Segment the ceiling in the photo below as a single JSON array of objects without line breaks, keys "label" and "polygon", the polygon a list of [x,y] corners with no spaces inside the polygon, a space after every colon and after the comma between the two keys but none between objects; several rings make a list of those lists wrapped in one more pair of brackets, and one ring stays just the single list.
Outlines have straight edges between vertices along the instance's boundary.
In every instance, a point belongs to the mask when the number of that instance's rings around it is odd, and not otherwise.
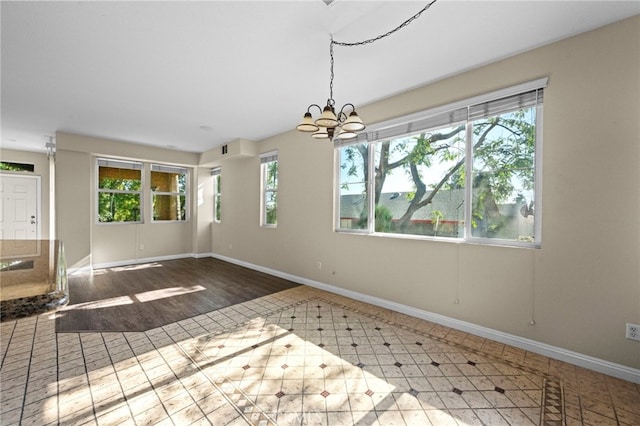
[{"label": "ceiling", "polygon": [[[325,104],[329,93],[329,33],[338,41],[353,42],[373,38],[394,28],[423,8],[428,1],[360,1],[336,0],[328,6],[323,0],[275,1],[232,1],[119,2],[75,1],[63,2],[1,1],[1,147],[45,152],[46,136],[54,136],[58,130],[200,153],[236,138],[258,140],[293,129],[310,103]],[[472,1],[440,0],[403,30],[374,43],[355,47],[335,47],[334,95],[338,106],[350,101],[358,106],[640,13],[640,1]]]}]

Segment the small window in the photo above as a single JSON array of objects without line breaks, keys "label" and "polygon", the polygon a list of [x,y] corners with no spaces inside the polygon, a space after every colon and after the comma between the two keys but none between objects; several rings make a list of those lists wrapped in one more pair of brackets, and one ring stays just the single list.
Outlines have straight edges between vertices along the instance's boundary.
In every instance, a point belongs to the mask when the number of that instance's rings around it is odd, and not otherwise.
[{"label": "small window", "polygon": [[152,196],[152,201],[153,221],[186,221],[188,217],[188,193],[187,189],[188,175],[188,170],[184,168],[154,164],[152,164],[150,184]]},{"label": "small window", "polygon": [[261,186],[262,190],[261,211],[261,226],[277,226],[277,200],[278,178],[278,158],[277,151],[261,155]]},{"label": "small window", "polygon": [[34,172],[35,170],[34,164],[21,163],[9,162],[0,162],[0,170],[5,171],[31,172]]},{"label": "small window", "polygon": [[222,168],[218,167],[211,170],[213,176],[214,212],[214,222],[219,223],[221,222],[221,169]]},{"label": "small window", "polygon": [[98,159],[97,200],[97,219],[99,223],[141,222],[142,215],[141,206],[142,184],[142,163],[107,159]]}]

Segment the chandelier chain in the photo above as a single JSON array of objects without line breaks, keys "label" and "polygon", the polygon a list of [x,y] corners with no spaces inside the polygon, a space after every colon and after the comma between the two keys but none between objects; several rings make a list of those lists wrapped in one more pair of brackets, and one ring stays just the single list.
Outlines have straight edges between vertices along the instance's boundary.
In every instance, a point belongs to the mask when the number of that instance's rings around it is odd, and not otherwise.
[{"label": "chandelier chain", "polygon": [[330,97],[329,102],[331,102],[335,103],[333,99],[333,90],[334,70],[334,62],[333,47],[335,43],[333,39],[333,36],[331,34],[330,53]]},{"label": "chandelier chain", "polygon": [[422,13],[429,9],[437,0],[433,0],[424,7],[424,8],[395,28],[391,30],[386,33],[373,38],[362,41],[356,42],[341,42],[331,39],[331,45],[335,44],[341,46],[348,46],[346,47],[358,46],[367,44],[372,43],[381,39],[389,36],[410,24],[411,22],[420,17]]},{"label": "chandelier chain", "polygon": [[334,63],[334,45],[349,47],[365,45],[372,43],[389,36],[407,26],[413,21],[420,17],[422,13],[429,9],[437,0],[433,0],[414,15],[395,28],[385,33],[373,38],[357,42],[345,42],[335,41],[332,34],[330,37],[330,91],[330,96],[328,103],[333,107],[335,103],[333,97]]}]

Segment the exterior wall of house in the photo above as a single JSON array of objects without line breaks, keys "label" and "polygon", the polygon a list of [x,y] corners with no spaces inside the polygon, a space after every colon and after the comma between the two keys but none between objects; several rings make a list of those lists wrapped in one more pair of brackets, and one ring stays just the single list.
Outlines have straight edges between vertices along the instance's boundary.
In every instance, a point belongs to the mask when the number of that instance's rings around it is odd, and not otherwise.
[{"label": "exterior wall of house", "polygon": [[[330,143],[313,140],[308,135],[292,131],[258,142],[258,153],[279,150],[278,227],[273,229],[260,227],[259,157],[219,161],[223,168],[224,194],[221,223],[212,225],[212,250],[216,254],[370,295],[634,368],[640,368],[640,343],[625,339],[625,323],[640,323],[640,130],[638,120],[640,116],[640,17],[635,17],[451,77],[359,108],[359,113],[367,123],[374,123],[543,77],[550,77],[545,91],[543,141],[542,248],[530,249],[338,233],[334,232],[334,152]],[[341,99],[349,99],[349,93],[339,93]]]},{"label": "exterior wall of house", "polygon": [[32,175],[40,176],[41,189],[40,208],[40,213],[41,239],[48,239],[55,235],[51,230],[49,217],[50,207],[50,192],[49,159],[46,153],[31,152],[16,150],[0,149],[0,161],[30,164],[34,164],[34,171]]}]

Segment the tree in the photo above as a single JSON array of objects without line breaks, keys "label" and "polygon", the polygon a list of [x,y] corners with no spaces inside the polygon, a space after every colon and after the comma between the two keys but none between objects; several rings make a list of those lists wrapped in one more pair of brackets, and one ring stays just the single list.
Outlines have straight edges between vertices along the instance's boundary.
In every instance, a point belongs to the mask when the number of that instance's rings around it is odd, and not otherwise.
[{"label": "tree", "polygon": [[[475,236],[492,236],[499,232],[506,222],[497,205],[512,197],[516,189],[533,189],[534,181],[535,123],[535,107],[490,117],[472,122],[472,142],[473,159],[472,182],[473,187],[472,224]],[[407,195],[408,204],[403,214],[396,219],[394,232],[409,233],[413,217],[417,211],[429,205],[439,191],[464,188],[466,175],[465,164],[465,151],[466,123],[451,127],[419,133],[413,136],[383,141],[375,144],[374,201],[377,213],[386,181],[392,173],[402,172],[409,177],[413,187]],[[364,188],[368,188],[369,170],[369,149],[366,143],[345,147],[342,167],[350,177],[361,173],[365,180]],[[432,165],[445,170],[436,181],[426,182],[423,175]],[[444,219],[442,212],[438,212],[437,223]],[[521,203],[523,198],[521,193],[517,198]]]}]

